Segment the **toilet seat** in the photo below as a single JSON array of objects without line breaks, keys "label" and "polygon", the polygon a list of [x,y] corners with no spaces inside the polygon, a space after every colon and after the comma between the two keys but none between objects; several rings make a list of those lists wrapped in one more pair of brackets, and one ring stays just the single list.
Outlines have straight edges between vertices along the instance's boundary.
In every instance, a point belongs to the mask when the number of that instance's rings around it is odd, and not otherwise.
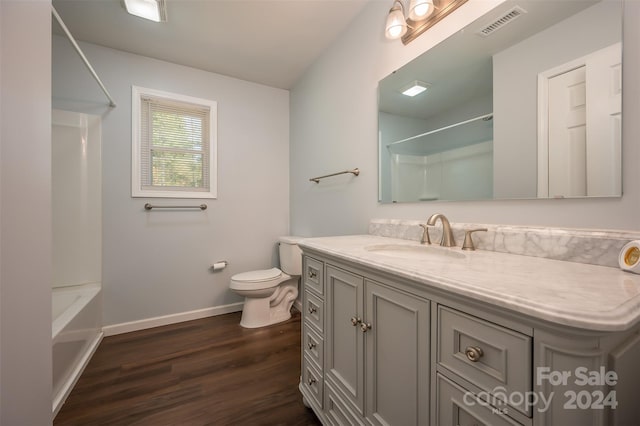
[{"label": "toilet seat", "polygon": [[282,275],[282,271],[276,267],[266,270],[259,270],[246,272],[234,275],[231,279],[235,281],[248,282],[259,282],[268,281],[279,277]]},{"label": "toilet seat", "polygon": [[262,289],[271,287],[279,284],[282,280],[283,272],[277,268],[272,268],[267,270],[259,270],[246,272],[235,275],[231,277],[231,281],[230,288],[232,289],[247,290]]}]

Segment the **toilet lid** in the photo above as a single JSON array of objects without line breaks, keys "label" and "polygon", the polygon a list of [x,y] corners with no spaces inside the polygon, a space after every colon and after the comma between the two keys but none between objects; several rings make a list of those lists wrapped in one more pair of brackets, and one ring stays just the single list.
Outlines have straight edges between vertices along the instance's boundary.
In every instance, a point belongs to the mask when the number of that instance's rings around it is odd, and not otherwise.
[{"label": "toilet lid", "polygon": [[235,275],[230,278],[234,281],[241,282],[260,282],[269,281],[277,278],[282,275],[282,271],[277,268],[273,268],[266,270],[259,270],[246,272]]}]

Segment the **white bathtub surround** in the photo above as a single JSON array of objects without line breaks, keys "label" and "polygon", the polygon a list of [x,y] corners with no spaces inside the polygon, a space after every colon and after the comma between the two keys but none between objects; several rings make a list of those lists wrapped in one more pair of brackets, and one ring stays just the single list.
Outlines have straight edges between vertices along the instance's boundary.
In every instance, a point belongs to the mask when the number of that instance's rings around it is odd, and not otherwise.
[{"label": "white bathtub surround", "polygon": [[[618,255],[623,246],[631,240],[640,239],[640,232],[608,230],[590,230],[563,228],[549,228],[468,223],[456,223],[454,218],[449,218],[457,246],[461,246],[467,229],[487,228],[488,232],[477,232],[473,234],[473,240],[477,249],[498,252],[612,267],[618,267]],[[423,221],[413,220],[373,219],[369,225],[369,234],[373,235],[419,241],[422,233],[421,223],[426,223],[427,215]],[[442,226],[438,224],[429,228],[432,244],[439,244]]]},{"label": "white bathtub surround", "polygon": [[51,113],[52,217],[53,244],[52,297],[52,358],[53,362],[52,411],[55,417],[102,339],[102,241],[102,121],[100,116],[53,109]]},{"label": "white bathtub surround", "polygon": [[102,147],[101,120],[100,116],[53,109],[51,114],[52,118],[52,201],[53,227],[53,287],[71,286],[102,281],[102,163],[101,159]]},{"label": "white bathtub surround", "polygon": [[98,346],[103,336],[101,328],[101,286],[98,282],[77,286],[54,288],[52,292],[52,339],[53,379],[52,410],[54,418],[73,388]]},{"label": "white bathtub surround", "polygon": [[299,244],[306,249],[317,250],[330,255],[406,279],[413,285],[426,286],[432,291],[444,291],[530,316],[535,319],[589,330],[608,331],[627,330],[640,320],[640,275],[632,274],[614,268],[482,250],[464,252],[457,248],[431,247],[436,250],[452,251],[461,256],[448,256],[445,261],[438,255],[424,255],[420,259],[398,256],[394,257],[368,250],[371,245],[396,244],[424,247],[417,242],[371,235],[324,237],[306,239]]}]

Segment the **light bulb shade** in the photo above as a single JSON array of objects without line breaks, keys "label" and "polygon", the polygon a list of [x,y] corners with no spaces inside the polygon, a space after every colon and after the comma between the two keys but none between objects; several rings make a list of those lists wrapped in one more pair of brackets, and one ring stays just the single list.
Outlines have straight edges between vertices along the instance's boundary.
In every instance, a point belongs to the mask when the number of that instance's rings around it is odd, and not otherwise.
[{"label": "light bulb shade", "polygon": [[405,34],[407,30],[407,26],[401,4],[397,0],[393,6],[390,10],[386,20],[385,33],[386,37],[390,39],[396,39],[401,37]]},{"label": "light bulb shade", "polygon": [[433,13],[435,8],[434,7],[433,0],[411,0],[409,6],[409,18],[414,21],[420,21],[425,19]]}]

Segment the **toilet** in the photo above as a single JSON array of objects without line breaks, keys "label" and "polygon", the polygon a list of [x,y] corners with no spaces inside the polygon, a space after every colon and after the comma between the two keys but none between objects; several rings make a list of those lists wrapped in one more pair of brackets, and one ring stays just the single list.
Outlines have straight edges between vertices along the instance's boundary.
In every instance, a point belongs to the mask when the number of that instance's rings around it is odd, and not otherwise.
[{"label": "toilet", "polygon": [[258,328],[278,323],[287,320],[291,317],[290,310],[298,294],[298,283],[302,268],[302,250],[297,246],[302,237],[279,237],[279,253],[281,269],[275,268],[240,273],[231,277],[230,289],[245,298],[240,325],[246,328]]}]

